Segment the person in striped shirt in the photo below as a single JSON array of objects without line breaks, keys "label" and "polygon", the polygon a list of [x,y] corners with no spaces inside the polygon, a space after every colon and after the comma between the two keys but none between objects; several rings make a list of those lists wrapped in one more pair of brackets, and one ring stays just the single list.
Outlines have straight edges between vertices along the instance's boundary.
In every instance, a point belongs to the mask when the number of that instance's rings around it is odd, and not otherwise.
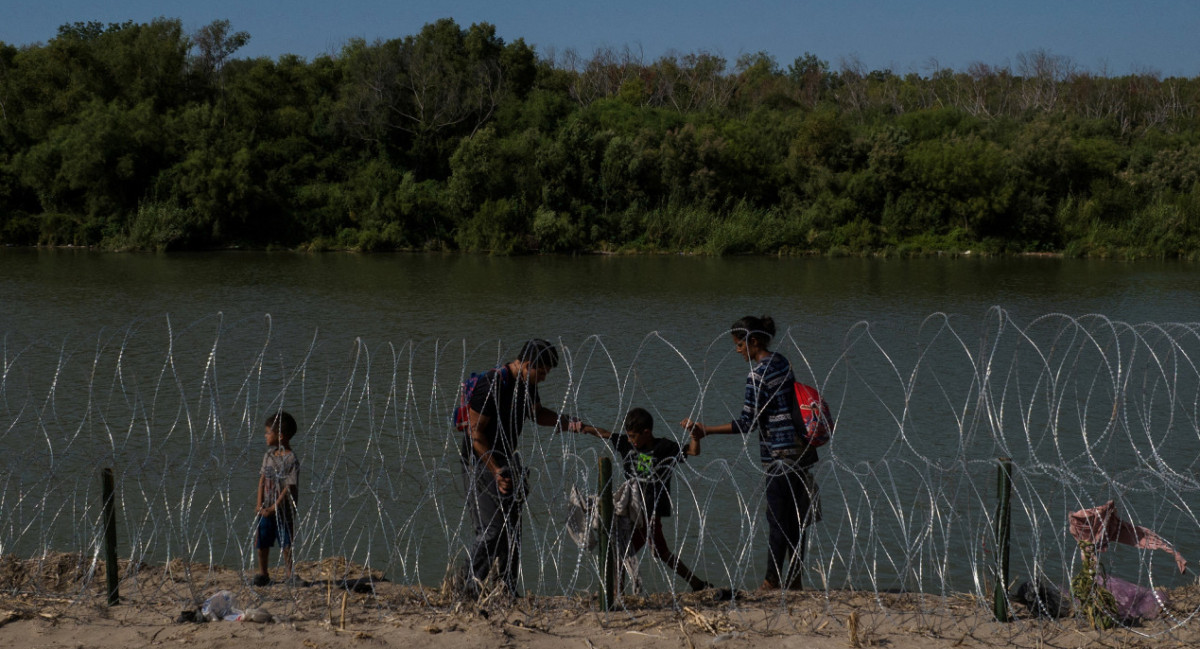
[{"label": "person in striped shirt", "polygon": [[801,589],[807,527],[820,519],[818,491],[809,469],[818,461],[817,450],[805,443],[797,428],[801,424],[792,386],[795,380],[790,362],[782,355],[768,348],[777,328],[770,316],[746,316],[734,323],[730,331],[736,351],[750,364],[743,407],[739,417],[727,424],[709,426],[695,420],[685,419],[680,424],[699,440],[708,435],[747,434],[758,431],[760,458],[764,468],[766,512],[768,527],[768,565],[760,590],[776,590],[784,586],[793,590]]}]

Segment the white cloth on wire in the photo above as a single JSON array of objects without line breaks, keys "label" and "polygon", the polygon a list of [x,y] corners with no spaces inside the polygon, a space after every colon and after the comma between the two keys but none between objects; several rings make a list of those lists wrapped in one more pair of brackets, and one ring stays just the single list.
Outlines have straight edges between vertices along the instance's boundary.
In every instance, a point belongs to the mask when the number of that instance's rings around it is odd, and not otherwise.
[{"label": "white cloth on wire", "polygon": [[[619,485],[613,494],[614,516],[611,543],[631,584],[633,594],[642,593],[642,583],[640,577],[640,562],[636,553],[630,552],[635,537],[640,533],[644,539],[647,531],[647,517],[640,482],[631,478]],[[573,484],[568,499],[567,531],[580,548],[591,550],[597,547],[600,527],[600,519],[596,496],[583,496]]]}]

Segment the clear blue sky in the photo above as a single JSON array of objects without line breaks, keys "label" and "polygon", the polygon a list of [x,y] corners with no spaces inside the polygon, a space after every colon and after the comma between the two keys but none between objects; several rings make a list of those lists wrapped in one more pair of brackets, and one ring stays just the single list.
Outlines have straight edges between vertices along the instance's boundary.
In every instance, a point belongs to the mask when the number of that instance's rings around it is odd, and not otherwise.
[{"label": "clear blue sky", "polygon": [[0,41],[16,45],[44,42],[54,37],[59,24],[90,20],[147,22],[158,16],[181,19],[189,33],[216,19],[229,19],[234,29],[251,33],[251,43],[234,55],[239,58],[296,54],[308,59],[337,51],[349,38],[360,37],[371,41],[415,34],[426,23],[449,16],[465,27],[476,22],[491,22],[506,42],[522,37],[542,54],[573,49],[586,58],[602,47],[631,48],[649,62],[672,50],[684,53],[708,51],[734,61],[739,54],[766,50],[784,67],[807,50],[837,67],[843,59],[857,59],[867,68],[929,74],[934,65],[963,71],[973,62],[1016,67],[1017,55],[1039,49],[1070,58],[1079,68],[1116,75],[1155,70],[1165,76],[1200,77],[1200,0],[993,0],[985,3],[972,0],[741,0],[737,2],[624,0],[578,3],[555,0],[111,0],[0,0]]}]

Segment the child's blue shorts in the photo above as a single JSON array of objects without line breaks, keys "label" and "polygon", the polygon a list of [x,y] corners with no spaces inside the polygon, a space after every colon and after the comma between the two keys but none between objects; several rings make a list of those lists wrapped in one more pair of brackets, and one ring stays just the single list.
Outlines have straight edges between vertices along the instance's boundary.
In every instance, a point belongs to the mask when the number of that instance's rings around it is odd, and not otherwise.
[{"label": "child's blue shorts", "polygon": [[281,549],[291,547],[293,526],[291,517],[287,516],[280,517],[276,515],[264,516],[259,518],[255,547],[259,549],[268,549],[277,543]]}]

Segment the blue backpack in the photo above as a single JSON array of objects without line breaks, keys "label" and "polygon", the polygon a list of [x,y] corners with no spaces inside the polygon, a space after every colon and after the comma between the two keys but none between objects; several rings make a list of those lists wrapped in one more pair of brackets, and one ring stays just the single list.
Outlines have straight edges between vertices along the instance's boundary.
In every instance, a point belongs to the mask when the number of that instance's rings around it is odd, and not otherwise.
[{"label": "blue backpack", "polygon": [[[451,416],[452,424],[457,431],[464,432],[468,429],[470,402],[471,396],[478,382],[488,372],[474,372],[462,382],[459,391],[457,404]],[[507,366],[500,366],[494,369],[502,382],[508,381],[510,374]]]}]

